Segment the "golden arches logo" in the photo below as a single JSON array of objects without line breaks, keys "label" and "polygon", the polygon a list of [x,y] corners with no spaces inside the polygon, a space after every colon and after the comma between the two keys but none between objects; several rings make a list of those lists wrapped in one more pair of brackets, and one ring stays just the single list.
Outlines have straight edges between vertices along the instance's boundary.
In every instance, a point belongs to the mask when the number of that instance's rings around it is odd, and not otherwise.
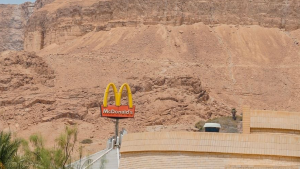
[{"label": "golden arches logo", "polygon": [[[118,93],[116,86],[112,83],[110,83],[106,88],[104,95],[103,104],[101,107],[101,116],[104,117],[124,118],[132,118],[134,117],[135,107],[133,104],[132,98],[132,94],[129,85],[126,83],[122,85]],[[110,87],[112,87],[115,98],[115,106],[111,105],[108,105],[108,96]],[[125,86],[127,91],[128,97],[128,105],[121,105],[121,104],[122,93]]]}]

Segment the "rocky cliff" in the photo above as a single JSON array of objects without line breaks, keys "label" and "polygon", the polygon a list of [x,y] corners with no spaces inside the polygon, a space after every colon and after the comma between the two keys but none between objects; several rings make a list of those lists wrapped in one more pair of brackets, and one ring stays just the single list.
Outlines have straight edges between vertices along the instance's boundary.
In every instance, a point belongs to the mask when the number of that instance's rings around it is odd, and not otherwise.
[{"label": "rocky cliff", "polygon": [[171,25],[190,25],[196,23],[202,22],[207,25],[223,24],[244,25],[259,25],[264,27],[277,28],[288,30],[294,30],[299,28],[299,12],[300,8],[298,0],[249,0],[211,0],[207,1],[193,0],[134,0],[129,0],[125,1],[115,0],[98,1],[94,0],[83,1],[69,0],[67,1],[57,0],[47,5],[41,10],[37,11],[30,20],[25,32],[25,49],[31,51],[37,51],[53,43],[61,44],[67,41],[83,35],[91,31],[97,31],[108,30],[112,28],[119,27],[137,26],[141,24],[146,25],[154,25],[158,24]]},{"label": "rocky cliff", "polygon": [[37,10],[43,7],[48,4],[53,2],[55,0],[36,0],[35,3],[35,10]]},{"label": "rocky cliff", "polygon": [[25,3],[21,5],[0,5],[0,53],[1,51],[10,50],[23,50],[24,45],[24,30],[26,23],[33,11],[34,5],[31,3]]},{"label": "rocky cliff", "polygon": [[[108,83],[112,82],[119,86],[126,82],[130,84],[137,110],[135,118],[120,120],[120,128],[124,127],[130,132],[155,131],[194,130],[193,125],[199,121],[230,115],[230,108],[235,107],[240,115],[242,105],[250,105],[258,109],[300,111],[300,46],[300,29],[298,29],[298,1],[221,0],[217,1],[175,0],[171,1],[153,0],[114,0],[110,1],[92,0],[81,1],[77,0],[38,0],[35,4],[34,13],[27,23],[25,34],[25,49],[38,52],[15,52],[7,51],[0,54],[0,130],[9,128],[22,137],[28,137],[31,133],[41,132],[51,143],[64,129],[65,124],[79,124],[79,140],[90,138],[94,143],[86,146],[93,152],[105,146],[106,139],[114,134],[114,121],[99,115],[99,107],[102,103],[104,91]],[[12,6],[4,13],[11,16],[16,7]],[[111,94],[109,99],[113,105],[114,98]],[[126,93],[121,104],[126,104]],[[7,24],[11,20],[7,19],[3,23]]]}]

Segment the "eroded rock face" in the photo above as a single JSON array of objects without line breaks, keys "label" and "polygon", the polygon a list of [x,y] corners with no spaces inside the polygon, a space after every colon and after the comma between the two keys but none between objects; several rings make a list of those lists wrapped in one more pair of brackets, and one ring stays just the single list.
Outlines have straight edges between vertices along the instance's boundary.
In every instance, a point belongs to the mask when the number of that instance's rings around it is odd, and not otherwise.
[{"label": "eroded rock face", "polygon": [[48,4],[53,2],[55,0],[36,0],[35,3],[35,9],[37,10],[43,7]]},{"label": "eroded rock face", "polygon": [[29,18],[33,11],[34,5],[28,2],[21,5],[0,5],[0,52],[7,50],[23,50],[24,44],[23,46],[24,40],[24,28]]},{"label": "eroded rock face", "polygon": [[[192,0],[174,0],[170,1],[152,0],[138,1],[140,0],[132,0],[126,1],[116,0],[98,1],[90,0],[82,2],[74,2],[71,0],[64,2],[60,0],[56,0],[47,9],[47,6],[38,12],[36,12],[27,25],[25,36],[25,49],[31,51],[37,51],[53,43],[60,44],[92,31],[106,31],[116,27],[138,26],[139,24],[150,25],[162,24],[167,25],[181,25],[186,24],[188,25],[201,22],[211,25],[218,24],[251,25],[259,25],[265,27],[280,28],[288,30],[294,30],[299,28],[299,16],[297,11],[300,9],[297,1],[284,1],[286,0],[273,1],[269,0],[265,1],[255,0],[251,1],[231,0],[212,0],[208,1]],[[36,5],[41,6],[52,1],[39,0]],[[54,6],[59,6],[58,8],[53,10]],[[88,2],[92,5],[83,5]]]},{"label": "eroded rock face", "polygon": [[[96,65],[107,70],[111,67],[104,61],[100,61],[98,57],[85,58],[81,56],[78,58],[73,57],[69,60],[64,60],[65,56],[51,58],[38,56],[32,52],[10,52],[6,51],[0,55],[0,91],[1,95],[0,100],[0,129],[6,128],[10,128],[20,136],[28,136],[32,133],[38,132],[41,128],[43,134],[47,134],[46,138],[51,139],[59,135],[48,135],[54,127],[63,127],[65,124],[72,125],[78,124],[80,131],[79,139],[83,139],[87,137],[99,139],[105,143],[106,139],[113,134],[113,120],[108,118],[104,118],[100,116],[99,108],[102,103],[107,80],[111,81],[111,75],[106,76],[100,75],[101,83],[92,81],[91,74],[83,69],[87,68],[86,63],[92,67]],[[144,66],[145,70],[140,72],[139,76],[133,76],[129,73],[121,78],[123,82],[128,81],[131,87],[133,96],[134,104],[137,108],[135,118],[133,119],[123,119],[120,123],[120,127],[125,127],[131,132],[141,132],[145,130],[146,126],[159,125],[173,126],[171,130],[186,130],[190,131],[195,122],[201,119],[206,119],[230,114],[229,107],[219,101],[209,99],[209,92],[202,85],[199,77],[191,75],[178,75],[170,76],[162,74],[154,76],[148,73],[153,66]],[[84,86],[74,86],[67,84],[76,79],[83,80],[85,84]],[[80,75],[74,74],[72,68],[80,69],[88,79],[84,80]],[[125,63],[132,66],[132,62],[126,61],[121,58],[115,58],[116,63]],[[124,89],[122,100],[123,105],[128,104],[127,93]],[[109,96],[110,104],[114,105],[114,97],[111,91]],[[55,63],[59,63],[62,68],[66,68],[70,70],[66,71],[57,68]],[[117,71],[126,72],[126,66],[117,70]],[[60,81],[63,80],[64,84],[62,88]],[[72,75],[62,75],[65,73],[71,73]],[[118,88],[121,84],[116,81]],[[75,63],[81,63],[78,67]],[[13,127],[15,123],[19,127]],[[51,127],[44,127],[52,124]],[[93,71],[95,75],[99,73]],[[108,61],[113,59],[105,59]],[[56,69],[54,73],[52,69]]]},{"label": "eroded rock face", "polygon": [[53,86],[54,71],[38,56],[34,53],[24,52],[11,52],[7,51],[0,54],[0,70],[1,74],[0,81],[0,92],[7,91],[11,91],[22,87],[24,91],[28,89],[33,90],[37,90],[38,85],[50,86],[49,87]]},{"label": "eroded rock face", "polygon": [[[211,112],[214,112],[214,117],[221,116],[229,112],[229,108],[222,103],[215,101],[209,99],[209,93],[202,87],[200,79],[196,77],[192,76],[178,76],[170,77],[159,76],[155,77],[146,77],[142,79],[137,79],[134,83],[130,84],[133,93],[135,98],[135,103],[139,108],[139,113],[143,114],[142,125],[150,126],[153,125],[168,125],[184,123],[193,119],[190,117],[208,119],[211,118],[212,114]],[[125,105],[127,101],[126,94],[125,92],[121,95],[124,96],[122,103]],[[191,119],[184,119],[188,116]],[[113,98],[110,103],[113,104]],[[206,112],[208,113],[198,113],[201,112]]]}]

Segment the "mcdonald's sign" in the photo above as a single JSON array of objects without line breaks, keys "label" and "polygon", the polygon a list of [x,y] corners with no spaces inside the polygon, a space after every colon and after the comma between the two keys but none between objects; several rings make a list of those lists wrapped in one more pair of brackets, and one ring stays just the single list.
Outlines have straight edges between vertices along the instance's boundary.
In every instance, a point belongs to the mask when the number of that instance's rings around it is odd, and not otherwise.
[{"label": "mcdonald's sign", "polygon": [[[126,83],[122,85],[118,93],[116,86],[112,83],[110,83],[106,88],[104,96],[103,105],[101,105],[101,116],[104,117],[123,118],[133,118],[134,116],[135,110],[135,106],[133,105],[132,96],[132,94],[129,85]],[[115,97],[115,106],[113,105],[107,105],[109,90],[112,86]],[[128,105],[121,105],[121,102],[122,92],[125,86],[128,94]]]}]

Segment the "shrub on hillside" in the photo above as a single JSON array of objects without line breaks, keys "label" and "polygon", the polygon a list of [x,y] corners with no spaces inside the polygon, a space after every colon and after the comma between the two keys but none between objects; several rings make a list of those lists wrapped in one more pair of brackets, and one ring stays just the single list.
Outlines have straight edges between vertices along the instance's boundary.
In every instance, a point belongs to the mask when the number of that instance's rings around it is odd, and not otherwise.
[{"label": "shrub on hillside", "polygon": [[78,134],[77,128],[72,128],[66,127],[65,132],[59,136],[56,140],[56,146],[52,148],[46,148],[44,145],[44,140],[40,134],[35,134],[31,136],[30,135],[29,143],[27,142],[24,143],[24,156],[26,157],[26,161],[30,164],[32,169],[63,169],[67,168],[65,166],[71,162],[71,153],[73,152],[75,144],[77,141],[77,132]]},{"label": "shrub on hillside", "polygon": [[86,144],[90,144],[94,142],[90,139],[85,139],[83,140],[79,143]]}]

